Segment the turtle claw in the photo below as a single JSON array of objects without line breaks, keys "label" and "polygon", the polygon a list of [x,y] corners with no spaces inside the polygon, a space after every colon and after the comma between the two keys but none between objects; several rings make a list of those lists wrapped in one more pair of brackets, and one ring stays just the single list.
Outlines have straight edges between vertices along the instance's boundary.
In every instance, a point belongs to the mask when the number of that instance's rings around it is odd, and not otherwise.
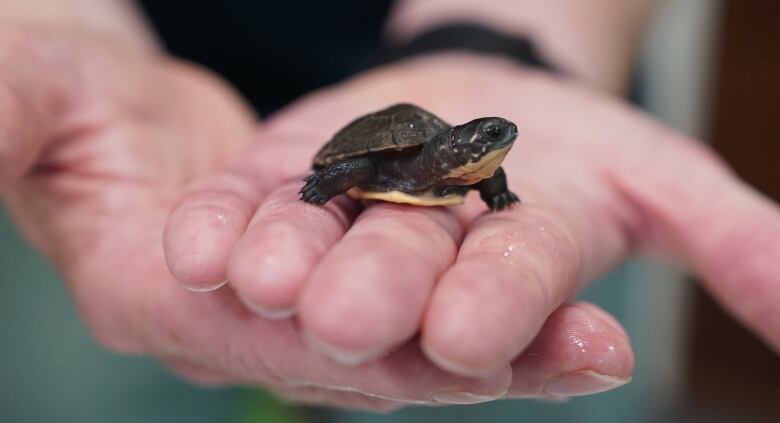
[{"label": "turtle claw", "polygon": [[301,200],[302,200],[308,203],[323,205],[332,197],[321,187],[320,179],[315,172],[315,174],[310,175],[304,179],[305,183],[299,192]]},{"label": "turtle claw", "polygon": [[490,198],[489,205],[490,209],[495,212],[503,210],[507,208],[511,208],[512,204],[520,203],[519,197],[510,191],[505,191],[495,195]]}]

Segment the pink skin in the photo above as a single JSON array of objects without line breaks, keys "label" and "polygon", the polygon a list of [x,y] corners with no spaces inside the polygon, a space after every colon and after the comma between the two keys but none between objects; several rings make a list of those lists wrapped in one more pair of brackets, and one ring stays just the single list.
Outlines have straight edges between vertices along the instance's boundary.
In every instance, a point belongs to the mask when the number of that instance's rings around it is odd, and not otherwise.
[{"label": "pink skin", "polygon": [[[376,207],[360,215],[350,201],[338,200],[324,208],[303,205],[290,196],[324,134],[356,112],[345,109],[337,116],[310,116],[311,127],[280,118],[262,129],[255,145],[229,164],[225,163],[255,132],[255,121],[235,95],[218,80],[193,67],[151,54],[136,54],[110,42],[61,31],[54,33],[3,30],[0,34],[0,163],[3,200],[27,237],[57,265],[87,326],[101,344],[118,352],[153,355],[183,376],[197,383],[263,385],[282,395],[307,402],[386,410],[410,403],[477,402],[505,396],[548,396],[547,381],[562,374],[573,374],[578,383],[566,395],[594,392],[580,380],[588,377],[601,388],[606,374],[612,387],[624,382],[632,375],[633,353],[622,331],[608,323],[604,313],[586,306],[565,304],[553,311],[529,348],[537,365],[515,371],[508,361],[475,378],[450,374],[429,360],[417,342],[401,344],[418,330],[437,276],[450,268],[465,233],[466,214],[440,209],[417,209],[394,206]],[[328,316],[346,311],[345,329],[364,332],[365,342],[345,333],[333,319],[304,326],[312,333],[346,348],[395,347],[394,353],[357,367],[343,367],[309,348],[294,320],[270,321],[247,310],[234,291],[273,310],[299,306],[302,315],[317,319],[317,291],[327,293]],[[351,287],[350,271],[373,272],[359,304],[332,294]],[[274,283],[257,282],[250,266],[255,258],[279,254],[275,270],[262,261],[257,274],[280,275]],[[570,334],[577,332],[591,345],[613,346],[611,354],[573,349]],[[402,264],[392,267],[412,279],[395,283],[381,272],[403,247]],[[204,293],[185,290],[171,272],[188,287],[203,291],[231,276],[231,288]],[[354,249],[363,250],[379,239],[385,244],[361,262],[354,259]],[[459,210],[478,215],[484,208],[477,203]],[[374,331],[361,328],[361,321],[379,325]],[[164,249],[159,242],[168,218]],[[379,105],[355,103],[356,110]],[[513,362],[523,364],[525,352]]]},{"label": "pink skin", "polygon": [[[336,87],[313,94],[272,117],[260,131],[254,149],[266,151],[283,142],[305,155],[285,158],[301,166],[292,175],[256,161],[260,154],[250,155],[235,162],[263,176],[256,179],[295,179],[272,194],[276,207],[285,211],[285,238],[270,227],[281,223],[259,219],[239,245],[226,243],[220,248],[232,251],[231,263],[257,263],[233,288],[257,310],[297,310],[297,320],[312,345],[342,363],[355,365],[398,348],[420,331],[422,349],[433,362],[456,375],[477,376],[505,369],[535,340],[550,317],[581,285],[598,277],[638,249],[682,261],[707,280],[706,286],[741,318],[774,345],[780,345],[780,284],[780,216],[777,207],[740,183],[707,149],[661,126],[618,101],[600,95],[571,81],[557,80],[502,61],[469,56],[447,55],[416,60],[363,75]],[[521,135],[504,164],[512,187],[524,200],[523,206],[491,215],[473,195],[463,207],[428,209],[382,204],[369,207],[348,228],[343,217],[352,213],[303,204],[293,195],[309,159],[330,135],[355,116],[400,101],[409,101],[435,111],[452,123],[484,115],[500,115],[516,122]],[[175,220],[176,210],[168,225],[168,236],[202,230]],[[274,253],[272,273],[259,258],[271,249]],[[169,256],[169,260],[187,268],[186,257]],[[577,375],[569,380],[575,386],[589,376]],[[215,267],[228,265],[221,257],[213,257]],[[739,289],[740,282],[750,284],[753,290]],[[184,197],[179,208],[192,207]],[[199,248],[197,242],[180,248]]]}]

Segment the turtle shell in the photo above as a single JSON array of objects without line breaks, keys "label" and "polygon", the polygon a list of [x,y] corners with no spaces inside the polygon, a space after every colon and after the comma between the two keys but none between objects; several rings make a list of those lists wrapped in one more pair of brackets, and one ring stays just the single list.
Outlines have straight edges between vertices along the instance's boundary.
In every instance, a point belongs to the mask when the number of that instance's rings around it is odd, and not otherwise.
[{"label": "turtle shell", "polygon": [[387,108],[358,118],[347,125],[333,136],[331,140],[324,145],[314,158],[314,166],[326,166],[338,161],[384,151],[393,150],[399,151],[413,148],[421,145],[431,140],[437,134],[452,127],[445,122],[431,113],[411,104],[398,104]]}]

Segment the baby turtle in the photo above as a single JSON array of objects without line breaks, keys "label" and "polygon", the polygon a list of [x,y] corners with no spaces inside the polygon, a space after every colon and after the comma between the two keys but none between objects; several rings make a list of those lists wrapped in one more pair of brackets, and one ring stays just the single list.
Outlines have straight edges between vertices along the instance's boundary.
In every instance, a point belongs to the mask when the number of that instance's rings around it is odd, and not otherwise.
[{"label": "baby turtle", "polygon": [[352,199],[379,200],[425,206],[435,206],[461,204],[469,189],[476,189],[492,211],[500,210],[520,201],[508,188],[505,174],[500,165],[510,149],[517,135],[516,124],[498,117],[480,118],[454,128],[431,113],[411,104],[399,104],[354,120],[342,129],[318,152],[313,161],[313,173],[305,179],[305,185],[300,191],[302,201],[323,205],[334,196],[346,192]]}]

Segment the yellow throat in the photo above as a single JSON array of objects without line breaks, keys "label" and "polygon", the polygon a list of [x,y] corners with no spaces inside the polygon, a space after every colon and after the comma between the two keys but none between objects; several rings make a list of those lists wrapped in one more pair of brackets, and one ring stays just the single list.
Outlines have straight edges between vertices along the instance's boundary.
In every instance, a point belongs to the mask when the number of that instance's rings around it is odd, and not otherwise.
[{"label": "yellow throat", "polygon": [[479,161],[473,162],[469,162],[452,170],[446,177],[450,178],[463,180],[467,184],[473,184],[485,179],[492,177],[496,170],[501,164],[511,148],[511,145],[492,151],[484,155]]}]

